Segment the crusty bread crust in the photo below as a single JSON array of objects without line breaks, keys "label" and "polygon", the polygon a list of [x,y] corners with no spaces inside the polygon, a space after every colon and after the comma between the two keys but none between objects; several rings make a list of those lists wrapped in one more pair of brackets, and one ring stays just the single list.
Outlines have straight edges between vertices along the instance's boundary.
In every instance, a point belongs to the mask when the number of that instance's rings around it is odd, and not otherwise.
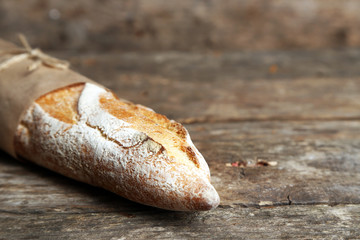
[{"label": "crusty bread crust", "polygon": [[36,102],[44,111],[54,118],[67,123],[74,124],[78,121],[78,117],[77,106],[79,97],[84,87],[84,83],[80,83],[59,89],[46,94],[37,99]]},{"label": "crusty bread crust", "polygon": [[143,106],[133,104],[117,98],[113,93],[98,86],[88,83],[74,85],[51,92],[41,97],[27,110],[18,127],[15,139],[15,148],[19,157],[24,158],[74,179],[107,189],[131,200],[148,205],[171,210],[209,210],[219,205],[219,197],[216,191],[210,183],[210,176],[209,169],[205,161],[193,144],[185,128],[180,124]]}]

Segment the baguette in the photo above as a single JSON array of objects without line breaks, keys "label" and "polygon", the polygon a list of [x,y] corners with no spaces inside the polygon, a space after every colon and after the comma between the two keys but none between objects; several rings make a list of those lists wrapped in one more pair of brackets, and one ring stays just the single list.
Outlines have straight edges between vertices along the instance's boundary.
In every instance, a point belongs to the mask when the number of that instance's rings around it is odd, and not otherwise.
[{"label": "baguette", "polygon": [[218,206],[220,200],[216,191],[210,182],[210,173],[207,163],[193,144],[186,129],[180,124],[143,106],[134,104],[116,97],[114,93],[100,86],[90,83],[77,83],[48,93],[40,97],[25,111],[21,118],[15,134],[14,146],[17,156],[21,159],[25,159],[74,179],[96,186],[104,188],[130,200],[147,205],[170,210],[187,211],[209,210]]}]

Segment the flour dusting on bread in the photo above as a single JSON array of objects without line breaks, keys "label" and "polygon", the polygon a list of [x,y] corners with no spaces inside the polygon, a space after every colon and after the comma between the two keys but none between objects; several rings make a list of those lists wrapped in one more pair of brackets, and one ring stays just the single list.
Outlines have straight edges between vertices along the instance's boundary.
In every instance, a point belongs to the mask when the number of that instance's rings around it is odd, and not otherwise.
[{"label": "flour dusting on bread", "polygon": [[75,85],[46,94],[37,100],[25,113],[17,130],[15,144],[16,149],[19,156],[75,179],[107,189],[131,200],[153,206],[173,210],[206,210],[216,207],[219,203],[219,197],[216,191],[210,183],[210,173],[207,163],[193,144],[186,129],[179,124],[143,106],[130,103],[119,99],[111,92],[94,84],[87,83]]}]

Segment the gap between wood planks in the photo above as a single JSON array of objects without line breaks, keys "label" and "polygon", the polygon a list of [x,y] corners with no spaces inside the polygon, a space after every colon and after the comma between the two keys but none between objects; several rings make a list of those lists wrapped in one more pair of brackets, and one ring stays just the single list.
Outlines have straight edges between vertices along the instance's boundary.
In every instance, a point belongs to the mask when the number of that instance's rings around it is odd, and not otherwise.
[{"label": "gap between wood planks", "polygon": [[244,208],[258,208],[256,209],[265,208],[271,208],[276,207],[291,206],[289,205],[296,206],[331,206],[329,207],[337,206],[356,205],[360,205],[360,203],[354,202],[343,202],[339,203],[335,202],[314,202],[308,203],[310,202],[302,203],[293,203],[291,199],[291,198],[290,194],[287,198],[288,202],[269,202],[265,201],[258,204],[250,203],[241,203],[221,204],[217,207],[220,208],[224,209],[228,208],[232,208],[238,206]]},{"label": "gap between wood planks", "polygon": [[280,117],[274,116],[276,117],[258,117],[250,118],[252,117],[244,118],[225,118],[225,119],[213,117],[198,117],[190,118],[178,119],[177,121],[183,124],[187,124],[208,123],[222,123],[245,122],[254,122],[277,121],[360,121],[360,116],[346,117],[303,117],[299,116],[289,117]]}]

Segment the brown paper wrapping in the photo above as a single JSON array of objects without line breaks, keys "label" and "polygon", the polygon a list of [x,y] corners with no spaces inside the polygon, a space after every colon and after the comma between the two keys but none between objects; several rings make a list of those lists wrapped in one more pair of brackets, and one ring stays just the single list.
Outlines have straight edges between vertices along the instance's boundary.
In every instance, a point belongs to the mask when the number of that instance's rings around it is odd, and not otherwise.
[{"label": "brown paper wrapping", "polygon": [[[76,83],[87,82],[96,83],[91,80],[75,72],[68,69],[63,70],[49,67],[42,65],[36,70],[29,72],[27,68],[35,61],[27,59],[13,64],[6,69],[0,72],[0,148],[16,158],[16,153],[14,147],[14,138],[16,129],[23,113],[36,99],[45,94],[56,89]],[[19,49],[15,45],[0,39],[0,63],[14,56],[10,54],[2,54],[2,52],[15,49]]]}]

